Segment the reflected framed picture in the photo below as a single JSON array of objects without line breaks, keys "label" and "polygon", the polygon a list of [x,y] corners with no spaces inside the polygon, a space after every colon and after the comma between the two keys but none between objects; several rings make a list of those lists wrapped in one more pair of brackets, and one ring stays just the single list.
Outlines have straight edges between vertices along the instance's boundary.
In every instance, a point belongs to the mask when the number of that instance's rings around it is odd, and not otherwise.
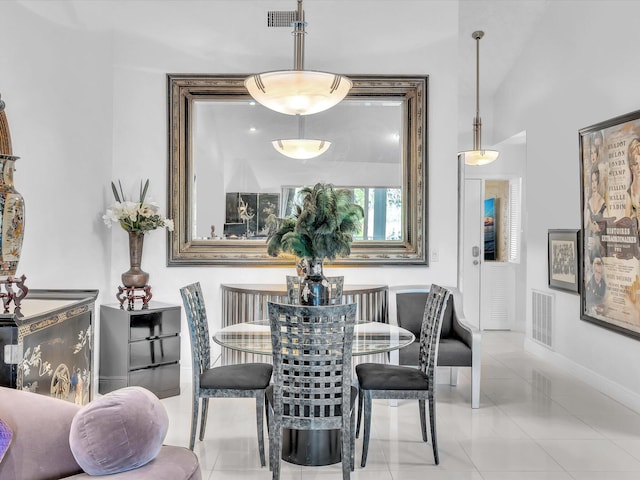
[{"label": "reflected framed picture", "polygon": [[640,130],[640,110],[638,110],[579,130],[582,223],[581,234],[581,319],[620,333],[640,339]]},{"label": "reflected framed picture", "polygon": [[580,293],[580,277],[579,273],[580,265],[580,253],[579,247],[580,231],[567,229],[550,229],[548,232],[548,284],[550,288],[576,293]]}]

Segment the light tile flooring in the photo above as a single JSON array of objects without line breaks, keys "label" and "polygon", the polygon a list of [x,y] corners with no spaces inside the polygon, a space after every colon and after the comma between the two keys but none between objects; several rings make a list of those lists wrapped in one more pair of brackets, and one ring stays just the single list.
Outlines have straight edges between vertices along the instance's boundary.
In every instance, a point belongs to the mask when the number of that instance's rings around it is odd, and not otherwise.
[{"label": "light tile flooring", "polygon": [[[483,333],[483,359],[481,409],[472,410],[469,403],[470,389],[467,369],[462,369],[459,386],[437,385],[437,423],[440,457],[440,466],[434,466],[431,446],[421,441],[417,401],[401,402],[398,407],[389,407],[385,401],[374,401],[371,439],[367,467],[360,468],[361,439],[356,440],[356,466],[352,479],[383,480],[630,480],[640,479],[640,415],[562,371],[523,351],[523,334],[507,332]],[[195,451],[200,460],[204,479],[228,480],[249,479],[271,479],[269,469],[259,467],[253,401],[242,399],[216,399],[211,401],[206,434],[203,442],[196,441]],[[170,415],[171,424],[166,443],[188,446],[191,394],[190,385],[184,385],[180,396],[162,400]],[[281,479],[286,480],[341,479],[340,464],[323,467],[301,467],[283,462]]]}]

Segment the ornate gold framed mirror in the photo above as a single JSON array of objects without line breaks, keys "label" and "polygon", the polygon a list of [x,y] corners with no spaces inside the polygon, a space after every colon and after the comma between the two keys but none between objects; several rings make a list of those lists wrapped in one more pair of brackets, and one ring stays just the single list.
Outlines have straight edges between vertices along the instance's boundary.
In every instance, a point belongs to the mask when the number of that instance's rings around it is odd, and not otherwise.
[{"label": "ornate gold framed mirror", "polygon": [[[281,266],[295,264],[291,256],[269,257],[265,250],[270,228],[268,218],[288,216],[297,188],[322,182],[352,189],[366,213],[362,234],[353,240],[351,256],[331,261],[332,265],[427,265],[427,76],[407,76],[348,75],[354,85],[345,100],[327,111],[303,117],[279,114],[256,104],[244,87],[245,75],[196,75],[168,74],[168,81],[168,200],[168,216],[175,221],[175,231],[169,234],[168,266],[231,265]],[[314,159],[297,160],[283,156],[272,147],[273,140],[303,137],[331,141],[329,150]]]}]

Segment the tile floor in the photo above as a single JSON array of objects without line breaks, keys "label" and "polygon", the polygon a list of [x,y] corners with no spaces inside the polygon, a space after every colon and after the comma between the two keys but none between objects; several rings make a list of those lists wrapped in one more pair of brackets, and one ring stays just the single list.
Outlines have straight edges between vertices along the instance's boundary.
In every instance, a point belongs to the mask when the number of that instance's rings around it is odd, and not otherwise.
[{"label": "tile floor", "polygon": [[[356,466],[352,479],[383,480],[630,480],[640,479],[640,415],[562,371],[523,351],[523,334],[507,332],[488,332],[483,335],[483,361],[481,409],[470,409],[468,371],[462,370],[459,386],[438,385],[437,410],[440,465],[434,466],[430,445],[421,442],[417,401],[401,402],[398,407],[389,407],[385,401],[374,401],[371,438],[367,467],[360,468],[361,439],[356,440]],[[253,401],[243,399],[217,399],[211,401],[206,436],[203,442],[196,441],[195,451],[200,460],[204,480],[271,479],[269,469],[259,467]],[[162,400],[170,415],[171,424],[166,443],[188,446],[191,394],[190,385],[184,385],[180,396]],[[323,467],[301,467],[283,462],[281,479],[286,480],[341,479],[340,464]]]}]

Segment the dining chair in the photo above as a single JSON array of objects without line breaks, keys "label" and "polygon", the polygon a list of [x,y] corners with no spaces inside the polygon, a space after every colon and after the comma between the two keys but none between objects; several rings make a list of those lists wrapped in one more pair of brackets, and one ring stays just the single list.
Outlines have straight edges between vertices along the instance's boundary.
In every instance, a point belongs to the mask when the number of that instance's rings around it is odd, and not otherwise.
[{"label": "dining chair", "polygon": [[192,415],[190,442],[189,449],[194,449],[200,399],[202,401],[200,433],[199,439],[203,442],[207,418],[209,398],[256,398],[256,411],[258,442],[261,466],[265,466],[264,436],[263,429],[263,418],[265,410],[265,389],[269,385],[272,373],[272,365],[265,363],[250,363],[212,367],[210,353],[210,339],[205,305],[200,283],[196,282],[180,289],[185,308],[191,343],[191,349],[193,364],[193,392]]},{"label": "dining chair", "polygon": [[340,430],[343,480],[348,480],[354,465],[353,453],[355,448],[355,418],[354,405],[358,389],[352,386],[352,363],[351,358],[356,308],[356,304],[321,306],[305,306],[268,302],[268,309],[272,343],[274,374],[273,384],[267,389],[270,448],[270,464],[273,480],[280,478],[280,461],[282,454],[282,428],[300,430]]},{"label": "dining chair", "polygon": [[[480,330],[467,322],[464,315],[463,300],[460,291],[453,287],[445,287],[451,294],[447,303],[442,323],[438,349],[438,367],[447,367],[449,370],[450,386],[458,385],[459,370],[466,367],[470,369],[471,389],[471,407],[475,409],[480,407],[481,366],[482,368],[482,338]],[[425,304],[429,293],[429,285],[397,285],[389,288],[389,323],[411,331],[418,339],[420,334]],[[419,363],[419,341],[408,346],[390,353],[390,364],[405,365],[417,368]]]},{"label": "dining chair", "polygon": [[[329,283],[329,296],[331,304],[338,304],[342,303],[344,280],[344,276],[327,276],[326,278]],[[300,292],[300,277],[295,275],[287,275],[286,277],[288,301],[292,304],[299,304]]]},{"label": "dining chair", "polygon": [[420,337],[420,349],[419,368],[377,363],[364,363],[356,366],[356,373],[359,385],[359,397],[358,422],[355,435],[359,434],[363,408],[364,406],[364,432],[361,467],[366,465],[370,432],[372,399],[418,399],[423,441],[427,442],[425,400],[429,401],[429,410],[431,437],[435,465],[439,464],[436,429],[436,411],[435,398],[436,388],[435,369],[437,365],[438,347],[444,314],[451,291],[437,285],[431,285],[424,311]]}]

